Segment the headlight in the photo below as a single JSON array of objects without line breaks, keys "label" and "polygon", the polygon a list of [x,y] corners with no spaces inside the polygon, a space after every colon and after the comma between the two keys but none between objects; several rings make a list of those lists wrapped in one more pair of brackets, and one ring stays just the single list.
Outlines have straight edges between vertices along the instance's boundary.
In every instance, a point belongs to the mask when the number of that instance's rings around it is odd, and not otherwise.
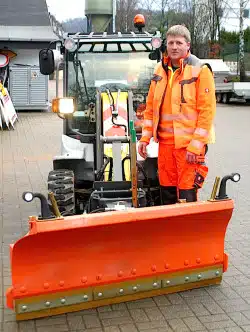
[{"label": "headlight", "polygon": [[75,101],[73,97],[68,97],[66,98],[57,98],[53,99],[52,104],[52,111],[55,113],[67,114],[71,114],[75,112],[76,108],[75,105]]},{"label": "headlight", "polygon": [[64,44],[65,48],[70,52],[74,52],[76,50],[77,46],[77,45],[74,39],[69,37],[70,38],[66,38]]},{"label": "headlight", "polygon": [[162,43],[162,39],[159,37],[152,37],[151,42],[151,46],[152,44],[153,48],[157,49],[161,47]]}]

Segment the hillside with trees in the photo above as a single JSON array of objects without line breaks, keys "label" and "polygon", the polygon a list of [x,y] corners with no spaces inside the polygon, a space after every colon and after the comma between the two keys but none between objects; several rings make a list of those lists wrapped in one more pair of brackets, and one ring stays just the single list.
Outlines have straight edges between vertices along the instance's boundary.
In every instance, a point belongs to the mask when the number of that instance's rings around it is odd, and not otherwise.
[{"label": "hillside with trees", "polygon": [[83,32],[87,32],[87,18],[85,17],[78,17],[80,18],[69,19],[61,23],[64,30],[70,33]]},{"label": "hillside with trees", "polygon": [[[146,21],[146,25],[145,29],[149,31],[154,31],[158,30],[164,33],[171,25],[178,24],[183,24],[187,26],[191,32],[192,46],[192,52],[199,57],[204,58],[222,58],[228,61],[237,61],[239,52],[239,32],[229,32],[222,28],[225,17],[231,10],[230,0],[176,0],[172,1],[168,0],[117,0],[117,15],[116,20],[117,30],[126,31],[133,29],[133,17],[138,12],[144,14]],[[244,30],[244,37],[245,65],[247,70],[250,70],[250,27]]]}]

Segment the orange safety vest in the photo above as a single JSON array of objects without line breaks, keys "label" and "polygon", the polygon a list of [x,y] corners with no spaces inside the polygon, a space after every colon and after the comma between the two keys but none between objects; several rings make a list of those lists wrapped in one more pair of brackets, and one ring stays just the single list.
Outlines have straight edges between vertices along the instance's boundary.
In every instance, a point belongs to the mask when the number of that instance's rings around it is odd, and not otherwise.
[{"label": "orange safety vest", "polygon": [[[180,60],[180,68],[176,70],[174,74],[170,75],[171,74],[168,68],[169,58],[165,56],[161,63],[157,63],[151,83],[147,99],[146,109],[144,113],[142,136],[140,141],[149,143],[151,138],[154,137],[155,142],[167,143],[172,134],[174,139],[175,148],[179,149],[185,147],[189,151],[199,155],[202,151],[205,144],[211,143],[211,134],[214,135],[213,122],[216,110],[215,86],[212,72],[208,66],[201,65],[199,59],[190,53],[185,58]],[[168,88],[171,88],[170,98],[164,99]],[[164,109],[161,109],[164,103]]]}]

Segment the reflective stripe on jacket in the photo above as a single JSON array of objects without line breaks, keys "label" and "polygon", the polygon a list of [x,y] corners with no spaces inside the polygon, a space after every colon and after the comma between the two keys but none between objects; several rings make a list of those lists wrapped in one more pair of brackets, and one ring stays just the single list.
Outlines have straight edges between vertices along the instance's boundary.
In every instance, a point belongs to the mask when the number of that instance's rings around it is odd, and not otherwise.
[{"label": "reflective stripe on jacket", "polygon": [[[157,64],[151,83],[147,99],[146,109],[144,112],[144,118],[141,142],[149,142],[152,136],[157,143],[159,140],[159,132],[161,132],[161,141],[165,133],[172,131],[174,135],[175,148],[181,148],[186,147],[188,151],[192,152],[196,154],[200,154],[205,144],[210,143],[211,131],[214,135],[213,124],[213,120],[215,115],[216,107],[215,88],[213,75],[209,68],[201,65],[199,59],[189,53],[188,56],[181,60],[179,72],[171,81],[171,97],[168,106],[172,110],[164,115],[164,109],[161,115],[166,117],[164,127],[159,127],[160,113],[169,80],[167,66],[170,59],[164,58],[162,62]],[[171,121],[171,126],[168,126],[168,121]]]}]

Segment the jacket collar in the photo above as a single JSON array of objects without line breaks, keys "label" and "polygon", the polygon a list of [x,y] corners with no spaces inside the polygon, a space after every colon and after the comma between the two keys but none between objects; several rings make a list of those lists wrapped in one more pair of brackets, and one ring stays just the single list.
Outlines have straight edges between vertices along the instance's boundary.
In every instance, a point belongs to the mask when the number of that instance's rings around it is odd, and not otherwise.
[{"label": "jacket collar", "polygon": [[[190,50],[185,57],[180,59],[179,63],[181,72],[182,72],[186,64],[189,62],[191,55]],[[168,70],[168,66],[171,66],[171,60],[169,56],[163,56],[162,61],[162,65],[164,69],[166,72],[166,74]]]}]

